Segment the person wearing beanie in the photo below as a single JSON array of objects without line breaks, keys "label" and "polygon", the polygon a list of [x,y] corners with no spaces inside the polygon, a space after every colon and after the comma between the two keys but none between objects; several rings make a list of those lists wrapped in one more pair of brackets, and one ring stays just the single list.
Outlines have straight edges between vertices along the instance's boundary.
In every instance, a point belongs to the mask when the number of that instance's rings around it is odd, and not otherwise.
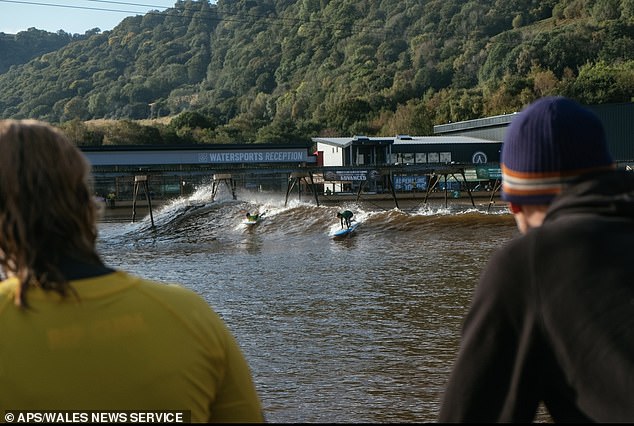
[{"label": "person wearing beanie", "polygon": [[502,146],[502,199],[508,202],[520,234],[494,253],[482,273],[463,324],[460,348],[443,396],[439,416],[440,422],[533,422],[542,404],[555,422],[634,422],[634,286],[631,249],[634,238],[634,173],[616,168],[608,148],[602,123],[590,110],[565,97],[546,97],[536,101],[519,113],[508,127]]}]

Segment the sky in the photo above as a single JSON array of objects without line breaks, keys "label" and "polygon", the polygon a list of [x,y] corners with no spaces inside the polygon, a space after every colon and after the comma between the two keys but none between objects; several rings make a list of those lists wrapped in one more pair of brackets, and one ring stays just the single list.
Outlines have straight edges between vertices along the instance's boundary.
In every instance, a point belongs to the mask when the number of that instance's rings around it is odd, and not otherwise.
[{"label": "sky", "polygon": [[50,32],[64,31],[71,34],[83,34],[88,30],[98,28],[102,31],[108,31],[112,29],[128,16],[144,15],[151,10],[161,11],[174,6],[177,0],[148,0],[112,1],[90,0],[0,0],[0,32],[8,34],[14,34],[32,27]]}]

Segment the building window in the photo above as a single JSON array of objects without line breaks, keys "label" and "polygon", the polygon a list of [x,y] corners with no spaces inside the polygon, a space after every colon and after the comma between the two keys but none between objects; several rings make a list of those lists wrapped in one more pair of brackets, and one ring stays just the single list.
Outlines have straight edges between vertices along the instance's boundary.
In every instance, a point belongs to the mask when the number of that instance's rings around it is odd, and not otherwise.
[{"label": "building window", "polygon": [[450,163],[451,161],[451,152],[441,152],[439,155],[439,159],[441,163]]}]

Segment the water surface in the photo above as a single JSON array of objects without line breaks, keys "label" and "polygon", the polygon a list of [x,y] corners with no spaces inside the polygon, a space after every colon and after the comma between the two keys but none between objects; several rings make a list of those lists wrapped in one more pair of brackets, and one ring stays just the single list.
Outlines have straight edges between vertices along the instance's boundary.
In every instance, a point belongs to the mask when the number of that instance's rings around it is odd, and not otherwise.
[{"label": "water surface", "polygon": [[[293,200],[286,205],[283,196],[241,193],[237,199],[211,199],[211,188],[202,188],[191,197],[176,200],[153,210],[154,229],[147,215],[133,223],[125,216],[110,211],[100,224],[99,250],[107,264],[153,279],[176,282],[197,291],[222,316],[240,344],[251,367],[268,422],[434,422],[438,414],[440,398],[458,348],[460,327],[475,284],[491,252],[517,234],[512,217],[500,208],[489,211],[486,205],[474,208],[468,204],[437,205],[409,203],[409,207],[399,209],[375,203],[349,202],[317,206],[309,201]],[[360,226],[353,236],[340,242],[330,236],[340,225],[335,213],[344,207],[353,211]],[[250,228],[241,223],[246,212],[266,211],[264,222]]]}]

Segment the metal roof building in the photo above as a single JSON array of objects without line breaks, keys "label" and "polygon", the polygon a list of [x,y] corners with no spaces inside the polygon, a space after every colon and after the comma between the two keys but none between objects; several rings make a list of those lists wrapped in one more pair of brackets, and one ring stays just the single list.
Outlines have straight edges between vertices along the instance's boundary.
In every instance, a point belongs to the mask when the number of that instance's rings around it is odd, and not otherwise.
[{"label": "metal roof building", "polygon": [[465,121],[433,126],[434,134],[439,135],[464,135],[494,141],[502,141],[505,133],[506,128],[517,113],[513,113]]},{"label": "metal roof building", "polygon": [[176,166],[195,166],[204,170],[215,169],[223,169],[238,166],[259,165],[279,165],[305,163],[313,163],[317,160],[310,152],[311,144],[223,144],[221,145],[189,145],[167,146],[161,145],[125,146],[84,146],[80,148],[94,167],[127,167],[172,168]]},{"label": "metal roof building", "polygon": [[425,165],[458,163],[473,164],[498,163],[501,145],[500,141],[483,139],[474,137],[457,135],[447,136],[418,136],[398,135],[393,137],[369,137],[363,136],[328,138],[317,137],[313,139],[317,146],[317,151],[322,154],[324,166],[346,166],[400,164],[411,164]]},{"label": "metal roof building", "polygon": [[[585,105],[596,114],[603,123],[609,148],[615,160],[623,165],[634,166],[634,102],[624,103],[593,105]],[[460,135],[476,137],[493,140],[502,141],[507,127],[515,116],[520,113],[515,113],[434,126],[434,133],[438,135]]]},{"label": "metal roof building", "polygon": [[159,145],[149,145],[85,146],[79,147],[92,165],[96,192],[103,195],[109,193],[116,194],[117,199],[133,199],[137,176],[143,176],[150,181],[155,196],[166,197],[191,192],[192,188],[217,176],[228,174],[233,181],[246,188],[267,187],[283,190],[288,179],[288,174],[299,167],[316,164],[317,157],[312,154],[312,143],[299,143],[295,144],[226,144],[177,146]]}]

